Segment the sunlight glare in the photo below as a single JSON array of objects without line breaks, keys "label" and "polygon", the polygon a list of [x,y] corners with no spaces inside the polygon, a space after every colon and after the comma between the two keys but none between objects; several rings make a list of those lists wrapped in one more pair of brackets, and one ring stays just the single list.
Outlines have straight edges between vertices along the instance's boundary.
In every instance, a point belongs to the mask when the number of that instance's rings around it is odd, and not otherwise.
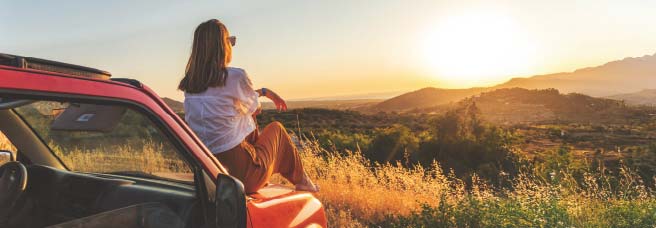
[{"label": "sunlight glare", "polygon": [[506,15],[487,12],[472,12],[467,14],[455,15],[443,19],[428,32],[423,48],[425,52],[425,57],[432,72],[440,82],[457,87],[483,86],[505,81],[510,76],[526,73],[530,70],[534,53],[534,47],[512,18]]}]

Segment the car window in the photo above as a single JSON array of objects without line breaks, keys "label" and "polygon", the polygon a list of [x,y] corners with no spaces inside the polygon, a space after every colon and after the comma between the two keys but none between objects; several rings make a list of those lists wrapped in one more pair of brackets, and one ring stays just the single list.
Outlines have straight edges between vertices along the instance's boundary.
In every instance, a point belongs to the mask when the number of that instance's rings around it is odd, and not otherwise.
[{"label": "car window", "polygon": [[101,105],[63,102],[43,101],[39,101],[14,109],[34,130],[64,164],[71,171],[124,175],[173,180],[188,182],[193,182],[193,173],[177,149],[173,146],[171,142],[147,116],[132,109],[117,105]]},{"label": "car window", "polygon": [[[0,133],[0,150],[10,151],[11,152],[15,155],[16,153],[16,149],[14,145],[10,142],[6,136],[1,130]],[[0,157],[0,165],[1,165],[9,161],[10,159],[9,157],[1,156]]]}]

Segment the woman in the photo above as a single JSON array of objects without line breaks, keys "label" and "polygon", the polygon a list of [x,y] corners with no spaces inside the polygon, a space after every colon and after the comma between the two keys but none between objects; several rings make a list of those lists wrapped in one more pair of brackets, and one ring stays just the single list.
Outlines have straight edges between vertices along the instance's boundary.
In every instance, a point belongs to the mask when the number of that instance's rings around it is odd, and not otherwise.
[{"label": "woman", "polygon": [[232,48],[236,41],[235,37],[231,37],[226,27],[219,20],[213,19],[199,25],[195,31],[191,55],[188,62],[184,78],[180,82],[178,88],[185,92],[184,110],[187,123],[224,166],[231,175],[241,180],[247,193],[255,192],[267,184],[269,179],[274,173],[278,173],[294,184],[297,190],[317,192],[319,187],[314,185],[303,169],[298,152],[285,129],[279,122],[268,124],[259,135],[254,118],[261,111],[258,97],[263,96],[272,100],[280,111],[286,110],[286,103],[274,92],[265,88],[255,90],[247,74],[243,69],[227,67],[231,60]]}]

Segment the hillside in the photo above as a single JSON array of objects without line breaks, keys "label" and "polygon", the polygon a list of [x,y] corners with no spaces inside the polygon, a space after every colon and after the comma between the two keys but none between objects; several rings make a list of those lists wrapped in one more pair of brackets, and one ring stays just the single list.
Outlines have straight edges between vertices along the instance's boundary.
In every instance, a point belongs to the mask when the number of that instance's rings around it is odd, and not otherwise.
[{"label": "hillside", "polygon": [[174,112],[179,113],[183,113],[184,111],[184,107],[183,103],[166,97],[162,97],[162,99]]},{"label": "hillside", "polygon": [[505,89],[498,89],[465,99],[455,104],[438,106],[430,108],[415,110],[415,112],[426,113],[443,112],[457,105],[462,105],[471,101],[479,108],[484,119],[497,124],[507,124],[528,123],[561,121],[568,122],[593,123],[624,123],[629,119],[633,120],[648,119],[650,110],[635,109],[625,106],[623,102],[605,98],[598,98],[576,93],[563,94],[555,89],[547,89],[543,90],[518,88],[509,88]]},{"label": "hillside", "polygon": [[[371,113],[380,112],[402,112],[430,108],[440,105],[444,105],[488,91],[507,88],[545,89],[554,88],[563,93],[578,93],[598,97],[612,96],[608,98],[626,100],[628,104],[646,104],[655,103],[651,91],[646,89],[656,89],[656,54],[635,58],[631,57],[616,61],[609,62],[599,66],[580,69],[570,72],[534,76],[523,78],[514,78],[503,84],[487,88],[453,89],[444,89],[429,87],[397,96],[370,107],[356,109],[359,111]],[[635,94],[621,94],[627,91],[642,91]]]},{"label": "hillside", "polygon": [[656,54],[639,57],[629,57],[621,60],[609,62],[599,66],[580,69],[572,72],[568,72],[534,76],[525,78],[514,78],[507,82],[493,88],[512,88],[516,87],[532,89],[538,89],[555,88],[565,93],[570,93],[574,92],[601,97],[624,93],[628,91],[639,91],[645,89],[656,89]]},{"label": "hillside", "polygon": [[656,89],[647,89],[634,93],[630,93],[620,94],[609,96],[606,98],[625,101],[626,104],[631,105],[641,105],[656,106]]},{"label": "hillside", "polygon": [[428,87],[401,95],[384,101],[370,107],[365,110],[361,110],[359,111],[372,112],[392,112],[390,111],[402,112],[417,109],[432,107],[439,105],[460,101],[464,98],[472,96],[490,89],[487,88],[453,89],[443,89]]},{"label": "hillside", "polygon": [[625,115],[629,112],[620,102],[613,100],[601,98],[596,98],[581,94],[574,93],[566,94],[561,94],[557,89],[533,90],[518,88],[513,88],[509,89],[501,89],[485,93],[470,99],[477,104],[486,119],[494,122],[501,123],[551,121],[558,120],[572,122],[614,122],[623,120]]}]

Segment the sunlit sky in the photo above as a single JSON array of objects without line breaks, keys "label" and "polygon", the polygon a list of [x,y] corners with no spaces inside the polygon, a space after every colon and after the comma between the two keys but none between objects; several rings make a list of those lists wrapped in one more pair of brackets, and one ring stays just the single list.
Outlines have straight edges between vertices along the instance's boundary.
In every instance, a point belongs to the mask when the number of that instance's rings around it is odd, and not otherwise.
[{"label": "sunlit sky", "polygon": [[656,1],[456,1],[388,0],[366,1],[350,0],[318,1],[140,1],[20,1],[0,0],[0,52],[45,58],[100,68],[112,72],[115,77],[128,77],[138,79],[151,87],[161,95],[181,100],[183,94],[175,89],[182,75],[189,54],[194,27],[201,22],[211,18],[221,19],[238,38],[232,65],[246,69],[257,87],[267,87],[290,99],[346,96],[359,97],[364,94],[408,91],[426,87],[459,88],[494,85],[514,77],[574,70],[632,56],[656,53]]}]

